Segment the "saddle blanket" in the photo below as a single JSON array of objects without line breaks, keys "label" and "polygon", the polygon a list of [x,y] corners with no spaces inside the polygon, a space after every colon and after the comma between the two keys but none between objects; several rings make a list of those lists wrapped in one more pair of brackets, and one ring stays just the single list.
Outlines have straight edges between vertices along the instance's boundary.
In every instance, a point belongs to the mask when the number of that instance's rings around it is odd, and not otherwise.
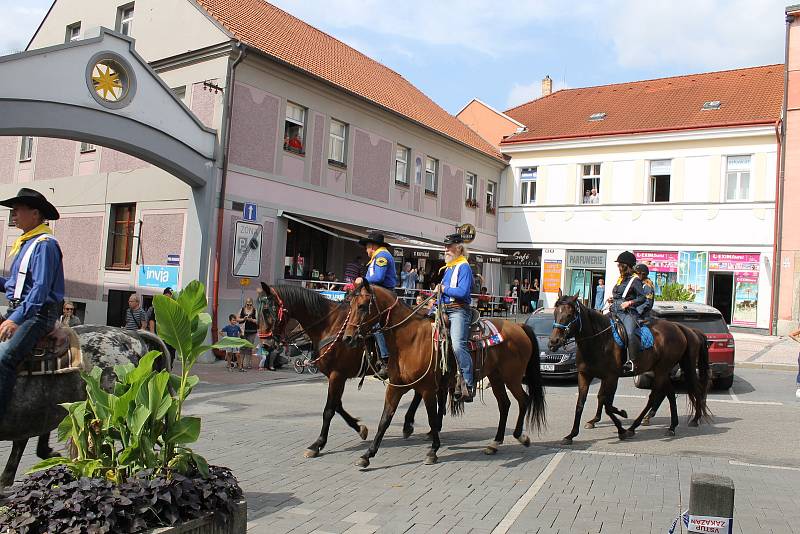
[{"label": "saddle blanket", "polygon": [[41,339],[17,367],[17,375],[34,375],[59,374],[77,372],[82,369],[82,353],[77,335],[71,328],[63,327],[54,330]]},{"label": "saddle blanket", "polygon": [[[647,325],[640,325],[637,331],[641,341],[641,349],[647,349],[652,348],[654,344],[654,339],[651,331]],[[612,320],[612,328],[611,328],[614,340],[620,347],[625,348],[623,338],[618,330],[621,326]]]},{"label": "saddle blanket", "polygon": [[[487,319],[481,319],[476,323],[471,325],[468,343],[468,350],[474,351],[491,347],[501,344],[504,340],[504,338],[494,323]],[[435,341],[438,341],[438,330],[435,334]]]}]

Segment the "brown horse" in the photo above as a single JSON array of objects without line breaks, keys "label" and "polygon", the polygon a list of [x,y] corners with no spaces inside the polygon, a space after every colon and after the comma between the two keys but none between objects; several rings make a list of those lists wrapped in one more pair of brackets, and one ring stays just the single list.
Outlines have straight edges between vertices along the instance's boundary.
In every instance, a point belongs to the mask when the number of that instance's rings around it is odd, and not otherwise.
[{"label": "brown horse", "polygon": [[674,437],[678,419],[675,392],[670,377],[670,372],[676,364],[680,366],[686,379],[688,397],[694,412],[689,426],[697,426],[699,419],[710,414],[705,401],[709,379],[709,366],[707,346],[704,335],[675,323],[664,320],[651,320],[649,325],[654,337],[654,347],[642,352],[636,363],[636,373],[650,372],[654,373],[654,382],[646,407],[627,431],[622,427],[613,404],[619,378],[622,374],[627,353],[612,338],[610,318],[583,305],[576,296],[559,296],[554,309],[554,326],[549,343],[551,349],[555,349],[574,337],[577,344],[578,396],[572,430],[562,441],[562,445],[570,445],[577,434],[581,416],[591,381],[598,377],[601,381],[598,400],[603,403],[607,414],[617,428],[620,439],[631,437],[651,408],[659,405],[665,397],[670,401],[671,421],[667,434]]},{"label": "brown horse", "polygon": [[[443,370],[434,339],[432,323],[407,307],[394,293],[365,281],[354,290],[351,300],[350,317],[344,336],[346,342],[354,343],[368,334],[375,324],[379,324],[386,334],[387,345],[392,356],[389,360],[389,382],[386,392],[383,412],[371,446],[356,462],[357,467],[367,467],[374,456],[404,394],[411,389],[420,394],[425,404],[431,428],[431,447],[426,456],[425,464],[435,463],[440,445],[439,435],[444,402],[455,368],[455,359],[450,353],[446,360],[449,368],[447,374]],[[505,340],[502,344],[486,349],[482,372],[488,377],[499,406],[500,420],[495,438],[483,452],[494,455],[499,445],[503,442],[510,403],[506,386],[518,402],[520,412],[512,435],[525,446],[530,446],[530,438],[523,434],[524,423],[540,429],[545,423],[545,404],[540,369],[538,344],[533,329],[500,319],[491,319]],[[527,384],[528,392],[524,389],[523,384]]]}]

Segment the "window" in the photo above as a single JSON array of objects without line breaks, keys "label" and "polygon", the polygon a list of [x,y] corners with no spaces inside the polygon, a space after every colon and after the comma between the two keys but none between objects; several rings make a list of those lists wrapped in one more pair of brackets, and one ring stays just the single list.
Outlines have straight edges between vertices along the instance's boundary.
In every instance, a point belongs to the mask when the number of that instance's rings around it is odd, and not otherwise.
[{"label": "window", "polygon": [[649,194],[648,199],[650,203],[663,202],[669,202],[670,196],[671,160],[654,160],[650,161],[649,184]]},{"label": "window", "polygon": [[465,193],[465,197],[466,205],[470,207],[477,207],[476,190],[477,177],[474,173],[466,172]]},{"label": "window", "polygon": [[116,30],[124,35],[130,36],[132,33],[132,26],[134,14],[134,2],[118,7]]},{"label": "window", "polygon": [[21,139],[21,144],[19,160],[21,162],[28,161],[32,159],[33,137],[27,136],[23,136]]},{"label": "window", "polygon": [[750,196],[750,176],[751,160],[750,156],[727,156],[726,184],[726,200],[730,201],[745,200],[749,200]]},{"label": "window", "polygon": [[91,152],[96,150],[96,148],[94,144],[86,142],[81,142],[80,148],[80,152],[83,153]]},{"label": "window", "polygon": [[533,167],[531,168],[523,168],[520,173],[521,187],[521,204],[525,205],[528,204],[536,204],[537,167]]},{"label": "window", "polygon": [[304,128],[307,109],[303,107],[287,101],[284,137],[284,149],[293,152],[300,154],[304,154]]},{"label": "window", "polygon": [[65,42],[69,43],[70,42],[76,41],[80,39],[81,29],[81,22],[77,22],[67,26],[66,29]]},{"label": "window", "polygon": [[486,198],[486,211],[489,213],[495,213],[496,207],[495,200],[496,202],[496,183],[492,181],[487,181]]},{"label": "window", "polygon": [[408,165],[410,157],[410,149],[398,144],[396,150],[395,175],[395,182],[399,184],[408,185],[409,181],[408,173],[409,167]]},{"label": "window", "polygon": [[329,163],[341,166],[346,165],[346,150],[347,128],[347,124],[341,122],[331,118],[329,132]]},{"label": "window", "polygon": [[430,157],[426,157],[425,168],[425,192],[434,195],[437,193],[438,179],[438,160]]},{"label": "window", "polygon": [[110,269],[130,269],[134,235],[136,206],[135,204],[119,204],[117,205],[112,205],[111,216],[112,220],[111,229],[112,233],[110,241],[111,243],[111,252],[108,264]]},{"label": "window", "polygon": [[583,189],[582,204],[595,204],[599,203],[600,187],[600,174],[601,164],[584,164],[582,167],[582,179],[581,183]]}]

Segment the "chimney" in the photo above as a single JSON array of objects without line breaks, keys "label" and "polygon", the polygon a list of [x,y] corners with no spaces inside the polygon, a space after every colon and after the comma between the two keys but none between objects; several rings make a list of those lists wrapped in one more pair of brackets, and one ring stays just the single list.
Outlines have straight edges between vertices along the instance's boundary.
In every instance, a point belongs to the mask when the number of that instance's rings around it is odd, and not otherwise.
[{"label": "chimney", "polygon": [[543,97],[552,94],[552,79],[547,75],[542,79],[541,86],[541,96]]}]

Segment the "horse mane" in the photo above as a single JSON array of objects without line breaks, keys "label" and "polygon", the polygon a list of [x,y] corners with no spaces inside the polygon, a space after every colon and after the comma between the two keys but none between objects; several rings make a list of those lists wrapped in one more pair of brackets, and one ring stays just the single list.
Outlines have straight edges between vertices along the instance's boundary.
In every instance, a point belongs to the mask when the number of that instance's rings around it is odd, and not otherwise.
[{"label": "horse mane", "polygon": [[321,316],[327,313],[335,304],[316,291],[305,288],[298,285],[282,284],[271,286],[275,292],[281,299],[289,310],[300,308],[305,310],[312,316]]}]

